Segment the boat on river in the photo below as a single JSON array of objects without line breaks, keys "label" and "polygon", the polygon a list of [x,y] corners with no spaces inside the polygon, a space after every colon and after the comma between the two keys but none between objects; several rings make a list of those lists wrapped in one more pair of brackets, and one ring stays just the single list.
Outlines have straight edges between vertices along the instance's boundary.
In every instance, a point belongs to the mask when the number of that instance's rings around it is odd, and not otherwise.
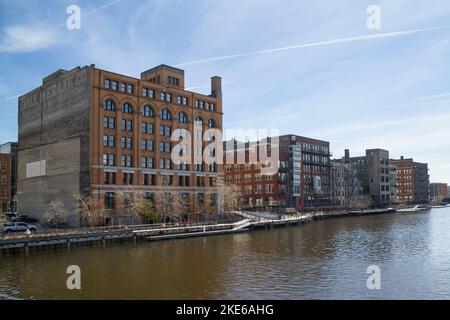
[{"label": "boat on river", "polygon": [[425,206],[417,205],[413,207],[408,207],[400,209],[397,209],[397,212],[404,213],[412,213],[426,211],[430,210],[432,208],[429,206]]}]

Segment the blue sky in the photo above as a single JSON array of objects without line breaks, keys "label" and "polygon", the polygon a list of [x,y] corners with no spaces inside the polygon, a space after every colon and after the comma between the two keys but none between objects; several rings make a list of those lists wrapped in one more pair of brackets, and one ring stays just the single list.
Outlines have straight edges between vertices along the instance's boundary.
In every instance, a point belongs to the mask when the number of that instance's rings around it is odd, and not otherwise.
[{"label": "blue sky", "polygon": [[[334,157],[341,157],[345,148],[350,148],[353,155],[362,155],[366,148],[384,148],[390,150],[392,157],[406,156],[430,164],[431,181],[450,182],[450,2],[441,0],[351,1],[249,0],[245,1],[119,0],[85,1],[65,0],[0,0],[0,142],[17,139],[17,96],[39,86],[43,77],[58,69],[94,64],[101,68],[138,77],[141,71],[162,63],[182,67],[186,72],[187,88],[208,94],[210,77],[217,74],[223,78],[225,128],[277,128],[283,133],[293,133],[330,141]],[[72,4],[80,5],[82,15],[81,30],[69,30],[65,27],[67,7]],[[369,30],[366,25],[368,6],[373,4],[381,7],[381,30]]]}]

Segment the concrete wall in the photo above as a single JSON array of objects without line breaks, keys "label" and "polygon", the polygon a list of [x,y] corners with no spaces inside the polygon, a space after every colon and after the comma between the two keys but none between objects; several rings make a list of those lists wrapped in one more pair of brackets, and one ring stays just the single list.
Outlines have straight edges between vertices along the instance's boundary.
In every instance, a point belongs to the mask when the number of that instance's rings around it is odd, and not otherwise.
[{"label": "concrete wall", "polygon": [[[92,72],[90,67],[75,68],[71,71],[59,71],[45,78],[42,86],[19,98],[19,136],[18,159],[18,213],[27,214],[41,218],[45,212],[50,201],[60,199],[72,210],[72,215],[76,215],[72,194],[76,191],[84,190],[89,188],[89,127],[91,104],[91,94]],[[36,177],[27,177],[26,172],[27,164],[45,160],[45,175]],[[78,220],[73,216],[70,220],[70,225],[78,226]]]}]

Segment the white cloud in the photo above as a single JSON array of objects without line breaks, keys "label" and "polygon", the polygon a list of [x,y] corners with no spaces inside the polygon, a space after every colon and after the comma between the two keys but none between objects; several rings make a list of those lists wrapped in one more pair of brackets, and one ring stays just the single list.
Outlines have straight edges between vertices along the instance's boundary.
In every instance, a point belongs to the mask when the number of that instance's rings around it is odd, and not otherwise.
[{"label": "white cloud", "polygon": [[4,32],[4,36],[1,42],[0,53],[6,52],[23,53],[46,49],[60,42],[61,40],[57,31],[56,28],[51,28],[33,25],[26,26],[11,26],[6,28]]}]

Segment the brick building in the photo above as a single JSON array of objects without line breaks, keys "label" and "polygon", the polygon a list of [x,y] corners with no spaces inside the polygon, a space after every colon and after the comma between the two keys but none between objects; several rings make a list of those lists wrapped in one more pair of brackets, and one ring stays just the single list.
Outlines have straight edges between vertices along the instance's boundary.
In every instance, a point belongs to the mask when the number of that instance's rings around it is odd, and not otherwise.
[{"label": "brick building", "polygon": [[412,159],[405,159],[402,155],[401,159],[391,159],[390,163],[397,167],[397,198],[400,203],[425,203],[429,201],[429,182],[428,165],[425,163],[420,163],[416,162]]},{"label": "brick building", "polygon": [[17,143],[13,142],[8,142],[0,145],[0,212],[9,212],[15,210],[16,193],[17,183]]},{"label": "brick building", "polygon": [[[185,163],[175,164],[171,161],[171,151],[178,142],[171,142],[171,135],[178,129],[186,129],[193,133],[194,123],[198,124],[205,131],[210,128],[222,129],[222,94],[220,77],[211,77],[211,95],[205,95],[184,90],[185,80],[183,70],[163,65],[145,71],[137,78],[102,70],[93,66],[78,67],[70,71],[60,70],[44,78],[41,86],[19,98],[19,166],[18,170],[19,194],[19,212],[42,217],[50,201],[60,198],[72,212],[69,222],[72,226],[78,224],[77,205],[72,196],[73,192],[79,192],[97,195],[104,200],[108,218],[106,223],[115,223],[118,217],[125,215],[124,205],[118,195],[121,190],[132,187],[142,197],[154,200],[155,192],[162,192],[166,194],[181,193],[188,203],[186,214],[196,219],[200,213],[196,201],[207,191],[213,194],[215,181],[221,174],[223,168],[219,165],[202,163],[190,164]],[[203,142],[202,150],[210,142]],[[198,151],[192,146],[191,152]]]},{"label": "brick building", "polygon": [[430,186],[430,196],[432,201],[435,202],[441,202],[441,201],[449,196],[448,191],[448,185],[445,183],[431,183]]},{"label": "brick building", "polygon": [[371,203],[376,206],[382,207],[391,203],[391,184],[390,179],[391,171],[389,161],[389,151],[381,149],[368,149],[365,156],[355,157],[350,158],[350,162],[354,163],[357,169],[358,191],[359,196],[368,196]]},{"label": "brick building", "polygon": [[[266,209],[271,208],[294,208],[298,210],[309,209],[328,206],[332,205],[330,158],[330,146],[329,142],[293,135],[285,135],[278,137],[279,146],[271,152],[278,152],[278,164],[274,175],[261,175],[261,163],[249,161],[249,142],[245,146],[245,163],[225,164],[225,183],[238,185],[240,188],[244,207]],[[240,150],[235,142],[235,150],[230,150],[225,147],[225,154],[231,152],[236,153]]]},{"label": "brick building", "polygon": [[350,161],[350,151],[345,149],[345,156],[341,159],[336,159],[331,161],[331,169],[332,191],[333,198],[335,206],[350,207],[355,204],[354,203],[355,198],[359,195],[358,188],[358,172],[356,163]]}]

